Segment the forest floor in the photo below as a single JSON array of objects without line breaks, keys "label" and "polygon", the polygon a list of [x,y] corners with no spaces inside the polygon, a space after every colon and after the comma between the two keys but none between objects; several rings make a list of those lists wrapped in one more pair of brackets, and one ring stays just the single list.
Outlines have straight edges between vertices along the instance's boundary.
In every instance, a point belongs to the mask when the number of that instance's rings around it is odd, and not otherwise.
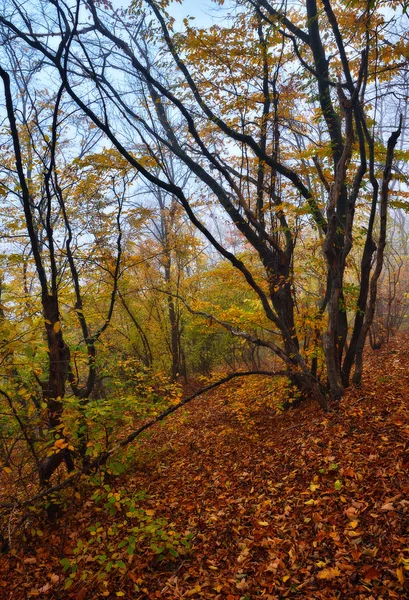
[{"label": "forest floor", "polygon": [[[325,414],[311,402],[280,414],[265,403],[253,400],[263,386],[251,386],[248,378],[197,399],[182,411],[168,418],[165,426],[157,425],[138,448],[138,452],[128,473],[110,480],[101,491],[103,498],[91,498],[85,487],[69,492],[70,502],[57,521],[37,530],[38,525],[28,525],[25,544],[0,557],[0,599],[20,600],[24,598],[89,600],[121,597],[127,600],[173,598],[244,600],[293,598],[310,599],[355,599],[380,600],[409,598],[409,340],[401,337],[382,350],[369,353],[363,387],[349,390],[337,409]],[[238,410],[235,397],[240,398],[245,410]]]}]

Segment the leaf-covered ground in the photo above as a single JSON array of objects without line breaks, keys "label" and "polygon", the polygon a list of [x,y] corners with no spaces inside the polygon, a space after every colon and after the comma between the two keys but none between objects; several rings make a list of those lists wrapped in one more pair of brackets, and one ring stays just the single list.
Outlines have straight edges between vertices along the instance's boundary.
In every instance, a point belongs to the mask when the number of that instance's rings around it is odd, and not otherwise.
[{"label": "leaf-covered ground", "polygon": [[[195,401],[182,413],[170,417],[164,427],[158,426],[140,447],[131,471],[107,483],[105,500],[117,507],[110,516],[95,500],[85,499],[85,490],[72,491],[70,505],[59,521],[37,532],[35,521],[27,524],[27,543],[1,558],[0,599],[49,598],[88,600],[99,598],[206,598],[236,600],[296,598],[311,599],[385,599],[409,597],[409,419],[407,407],[409,395],[409,343],[402,337],[387,348],[369,355],[364,386],[348,392],[339,408],[325,415],[311,402],[280,415],[253,396],[262,394],[262,387],[246,380]],[[139,494],[135,513],[127,500],[138,490],[146,490],[146,498]],[[142,538],[129,534],[137,518],[143,522]],[[64,589],[73,564],[77,567],[70,588]]]}]

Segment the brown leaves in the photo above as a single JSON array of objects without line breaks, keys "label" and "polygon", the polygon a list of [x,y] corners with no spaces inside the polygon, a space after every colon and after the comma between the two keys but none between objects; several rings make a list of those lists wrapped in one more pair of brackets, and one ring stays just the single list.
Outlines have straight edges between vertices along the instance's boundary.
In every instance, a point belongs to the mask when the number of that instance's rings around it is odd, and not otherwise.
[{"label": "brown leaves", "polygon": [[388,502],[381,506],[380,510],[385,512],[390,511],[396,510],[392,503]]},{"label": "brown leaves", "polygon": [[[346,598],[404,598],[407,593],[409,566],[409,537],[405,524],[409,518],[407,473],[395,467],[409,458],[402,432],[409,433],[409,416],[405,406],[408,382],[400,376],[393,384],[401,394],[388,398],[388,411],[385,416],[381,384],[368,378],[358,394],[349,391],[336,413],[329,413],[324,422],[314,406],[308,404],[278,416],[256,404],[251,415],[252,427],[245,427],[220,391],[190,408],[165,428],[159,428],[138,452],[138,465],[124,477],[124,486],[135,491],[146,488],[150,497],[143,508],[145,517],[167,519],[175,531],[191,531],[194,536],[191,552],[171,565],[150,559],[147,555],[134,555],[131,564],[125,559],[119,582],[111,572],[107,574],[107,586],[100,590],[115,598],[117,591],[125,593],[124,598],[216,600],[236,600],[259,595],[272,600],[297,594],[301,597],[323,600],[341,595]],[[85,487],[64,518],[67,535],[61,523],[49,529],[42,527],[43,537],[35,535],[30,540],[36,552],[17,561],[10,556],[3,558],[9,569],[2,571],[2,580],[14,581],[13,600],[23,600],[26,588],[45,599],[61,588],[60,600],[80,600],[85,591],[80,583],[81,569],[96,569],[86,581],[87,589],[98,590],[98,565],[91,561],[79,563],[78,586],[63,592],[66,575],[60,568],[57,548],[75,548],[77,541],[87,536],[89,525],[100,519],[92,503],[80,503],[87,495]],[[51,550],[48,541],[58,533],[59,541]],[[376,383],[377,397],[365,400]],[[388,353],[377,358],[388,368]],[[375,362],[367,373],[377,373],[379,363]],[[342,479],[342,490],[337,491],[333,485]],[[241,384],[241,396],[252,391]],[[118,522],[125,534],[129,524]],[[48,584],[49,592],[37,592]],[[231,397],[237,389],[236,385],[228,393]]]},{"label": "brown leaves", "polygon": [[78,592],[75,597],[75,600],[85,600],[87,595],[88,590],[87,589],[86,587],[82,587]]},{"label": "brown leaves", "polygon": [[365,565],[363,568],[364,576],[365,581],[370,582],[375,579],[379,579],[379,578],[381,574],[381,570],[369,565]]}]

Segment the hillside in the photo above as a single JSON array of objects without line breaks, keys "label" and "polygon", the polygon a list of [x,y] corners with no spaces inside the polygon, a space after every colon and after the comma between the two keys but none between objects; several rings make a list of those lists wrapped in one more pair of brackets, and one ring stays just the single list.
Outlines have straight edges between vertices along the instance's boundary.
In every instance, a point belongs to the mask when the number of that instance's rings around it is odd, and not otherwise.
[{"label": "hillside", "polygon": [[[105,497],[90,499],[93,491],[82,487],[66,496],[67,505],[57,522],[40,531],[36,516],[25,523],[26,541],[20,548],[17,537],[12,552],[1,557],[0,598],[19,600],[24,598],[92,600],[99,598],[151,599],[156,598],[206,598],[236,600],[296,598],[329,599],[378,599],[409,597],[409,450],[408,437],[409,341],[402,336],[387,347],[369,355],[363,387],[349,391],[337,409],[324,414],[311,403],[280,414],[250,395],[260,389],[249,386],[249,380],[218,390],[191,403],[184,412],[170,417],[164,427],[158,426],[136,451],[131,465],[121,477],[111,477],[105,490],[95,485],[95,494]],[[249,389],[244,419],[236,409],[235,396],[243,403]],[[75,567],[70,588],[63,589]]]}]

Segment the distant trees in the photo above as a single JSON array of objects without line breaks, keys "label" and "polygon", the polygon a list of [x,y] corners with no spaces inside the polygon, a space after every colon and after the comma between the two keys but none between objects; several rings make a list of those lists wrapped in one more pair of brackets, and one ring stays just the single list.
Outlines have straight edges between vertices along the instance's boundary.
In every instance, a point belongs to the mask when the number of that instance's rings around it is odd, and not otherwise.
[{"label": "distant trees", "polygon": [[[161,329],[165,333],[164,337],[171,364],[170,371],[172,380],[176,382],[178,375],[186,375],[186,362],[182,338],[183,334],[182,312],[178,298],[188,265],[195,260],[197,242],[187,229],[184,223],[180,205],[174,197],[169,195],[160,188],[153,187],[150,191],[151,200],[153,204],[150,215],[142,229],[147,231],[144,237],[145,244],[149,239],[149,251],[155,255],[154,261],[157,265],[157,275],[154,280],[147,280],[146,284],[152,288],[153,295],[159,302],[156,310]],[[163,306],[167,306],[163,315]]]}]

